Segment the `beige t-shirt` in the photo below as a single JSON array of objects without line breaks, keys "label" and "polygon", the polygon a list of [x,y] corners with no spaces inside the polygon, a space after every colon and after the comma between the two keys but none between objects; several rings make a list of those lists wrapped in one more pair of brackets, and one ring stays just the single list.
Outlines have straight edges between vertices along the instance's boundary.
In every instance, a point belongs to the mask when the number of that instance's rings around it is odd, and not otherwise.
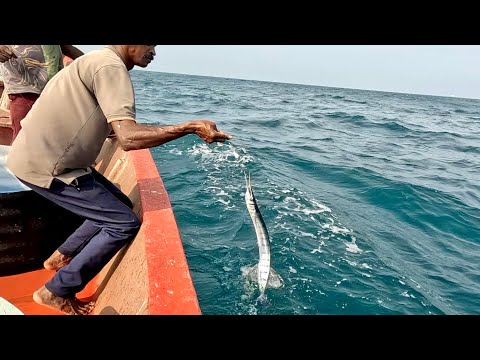
[{"label": "beige t-shirt", "polygon": [[107,47],[101,50],[92,51],[80,57],[69,66],[65,68],[48,82],[42,93],[25,118],[21,121],[22,129],[13,143],[9,152],[6,165],[18,178],[41,187],[49,188],[55,177],[69,185],[75,178],[91,172],[90,167],[96,159],[105,140],[111,131],[111,122],[117,120],[135,120],[135,106],[134,91],[129,72],[115,50]]}]

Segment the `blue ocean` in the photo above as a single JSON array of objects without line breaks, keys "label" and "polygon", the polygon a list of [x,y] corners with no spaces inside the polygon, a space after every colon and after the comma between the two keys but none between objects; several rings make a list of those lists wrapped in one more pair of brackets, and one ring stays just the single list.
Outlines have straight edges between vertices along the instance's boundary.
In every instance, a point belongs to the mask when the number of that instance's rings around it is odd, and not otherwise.
[{"label": "blue ocean", "polygon": [[[234,140],[224,144],[205,144],[193,134],[154,149],[152,153],[170,196],[203,314],[480,314],[480,100],[392,93],[135,71],[131,74],[135,87],[139,120],[153,124],[170,124],[196,119],[212,119],[223,130],[234,135]],[[272,266],[284,279],[284,288],[266,290],[267,301],[260,301],[256,284],[249,282],[242,269],[258,262],[258,249],[255,232],[244,202],[246,172],[251,174],[252,187],[270,235]]]},{"label": "blue ocean", "polygon": [[[426,314],[480,314],[480,100],[206,77],[133,70],[132,75],[137,101],[138,122],[157,125],[178,123],[194,119],[214,120],[220,129],[235,136],[230,142],[207,144],[193,134],[151,150],[169,195],[181,235],[195,288],[203,314]],[[282,288],[267,288],[264,299],[244,270],[258,263],[259,258],[256,234],[245,204],[245,174],[250,174],[252,187],[270,235],[272,268],[284,279]]]}]

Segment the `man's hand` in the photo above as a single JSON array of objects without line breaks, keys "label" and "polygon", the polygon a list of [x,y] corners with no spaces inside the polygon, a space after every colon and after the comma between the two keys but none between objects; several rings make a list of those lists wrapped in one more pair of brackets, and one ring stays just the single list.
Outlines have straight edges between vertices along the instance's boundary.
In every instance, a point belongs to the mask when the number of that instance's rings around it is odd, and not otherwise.
[{"label": "man's hand", "polygon": [[11,58],[16,58],[17,56],[5,45],[0,45],[0,63],[3,63],[7,61]]},{"label": "man's hand", "polygon": [[214,122],[207,120],[197,120],[192,122],[196,127],[195,134],[208,143],[219,142],[223,142],[233,138],[231,135],[227,134],[222,131],[218,131],[216,124]]}]

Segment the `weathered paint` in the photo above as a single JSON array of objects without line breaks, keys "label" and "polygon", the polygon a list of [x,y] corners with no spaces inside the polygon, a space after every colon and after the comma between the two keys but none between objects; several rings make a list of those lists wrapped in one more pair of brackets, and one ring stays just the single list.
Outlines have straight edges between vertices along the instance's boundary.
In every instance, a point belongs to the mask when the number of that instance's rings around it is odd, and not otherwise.
[{"label": "weathered paint", "polygon": [[149,284],[149,314],[200,314],[200,309],[185,255],[182,242],[168,195],[151,155],[150,151],[146,150],[132,151],[131,158],[135,169],[140,195],[140,201],[143,211],[143,221]]}]

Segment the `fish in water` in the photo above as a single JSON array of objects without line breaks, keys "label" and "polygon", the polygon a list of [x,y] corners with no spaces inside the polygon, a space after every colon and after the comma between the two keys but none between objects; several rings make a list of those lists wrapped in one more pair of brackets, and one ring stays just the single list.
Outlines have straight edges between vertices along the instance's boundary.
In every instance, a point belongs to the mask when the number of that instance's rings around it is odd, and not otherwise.
[{"label": "fish in water", "polygon": [[246,205],[254,226],[257,238],[257,242],[259,250],[259,260],[258,264],[249,269],[248,273],[250,278],[253,280],[257,279],[259,288],[261,294],[264,294],[266,287],[272,287],[277,288],[283,286],[283,281],[279,275],[270,267],[270,241],[268,232],[264,221],[256,201],[251,185],[250,175],[249,173],[248,180],[245,173],[246,187],[245,197]]}]

